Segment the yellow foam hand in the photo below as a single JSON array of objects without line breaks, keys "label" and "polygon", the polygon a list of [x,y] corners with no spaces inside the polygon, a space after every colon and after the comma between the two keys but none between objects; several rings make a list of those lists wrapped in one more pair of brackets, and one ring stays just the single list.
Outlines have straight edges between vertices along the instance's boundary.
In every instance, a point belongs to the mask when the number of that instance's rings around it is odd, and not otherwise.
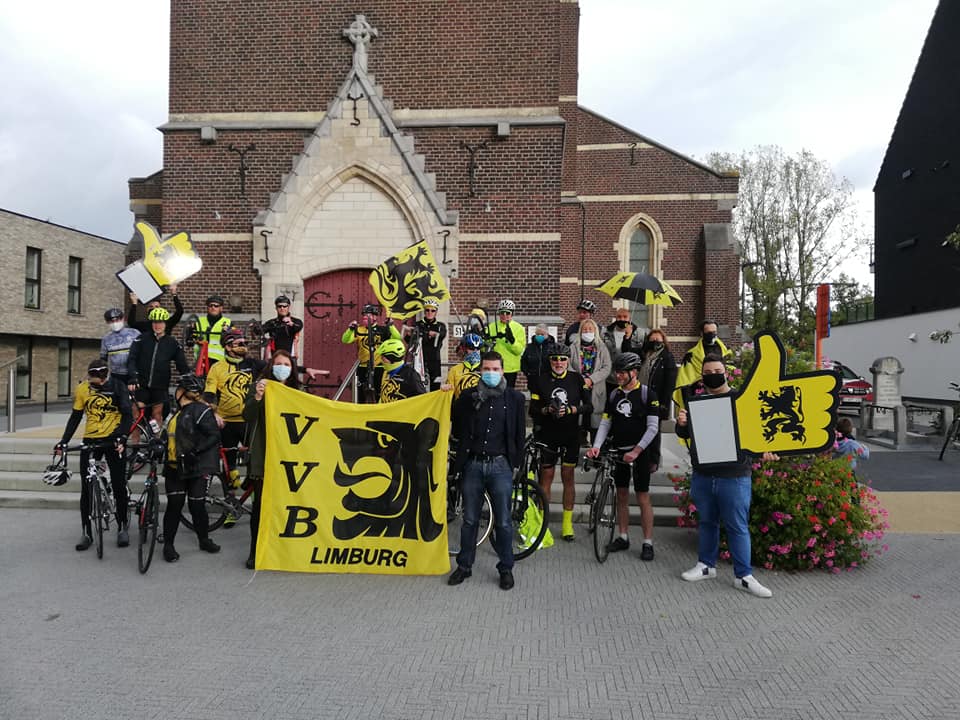
[{"label": "yellow foam hand", "polygon": [[735,402],[740,449],[757,454],[765,452],[786,453],[815,452],[827,449],[833,445],[840,380],[835,373],[828,371],[816,371],[790,376],[785,375],[785,352],[778,335],[764,332],[755,337],[755,363]]},{"label": "yellow foam hand", "polygon": [[202,261],[194,249],[189,233],[182,231],[162,240],[156,229],[148,223],[136,222],[136,229],[144,244],[144,253],[143,264],[159,286],[171,285],[179,282],[198,272],[202,266]]}]

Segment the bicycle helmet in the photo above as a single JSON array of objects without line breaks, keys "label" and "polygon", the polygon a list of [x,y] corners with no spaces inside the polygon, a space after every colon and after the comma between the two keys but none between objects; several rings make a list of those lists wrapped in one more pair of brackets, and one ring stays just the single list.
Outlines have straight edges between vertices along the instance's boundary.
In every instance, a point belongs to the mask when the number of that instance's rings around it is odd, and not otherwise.
[{"label": "bicycle helmet", "polygon": [[482,346],[483,342],[482,337],[474,333],[467,333],[461,340],[461,345],[470,350],[479,350]]},{"label": "bicycle helmet", "polygon": [[104,314],[104,318],[106,322],[110,322],[118,319],[122,319],[124,315],[123,311],[118,308],[111,308],[106,310]]},{"label": "bicycle helmet", "polygon": [[148,314],[148,319],[152,322],[166,322],[170,317],[170,313],[165,309],[161,307],[158,307],[151,310]]},{"label": "bicycle helmet", "polygon": [[362,315],[380,315],[380,307],[372,303],[368,303],[363,306],[362,311]]},{"label": "bicycle helmet", "polygon": [[224,299],[219,295],[215,294],[208,297],[206,301],[207,305],[213,304],[217,304],[223,306],[224,304]]},{"label": "bicycle helmet", "polygon": [[624,352],[617,356],[613,362],[613,372],[625,372],[631,370],[640,368],[642,364],[642,360],[636,353],[630,352]]},{"label": "bicycle helmet", "polygon": [[562,343],[558,343],[551,345],[548,349],[548,355],[553,356],[563,356],[569,358],[571,353],[570,352],[570,347]]},{"label": "bicycle helmet", "polygon": [[178,388],[188,392],[203,393],[205,385],[204,379],[193,374],[187,374],[181,376],[178,383]]},{"label": "bicycle helmet", "polygon": [[439,309],[439,303],[436,299],[432,298],[427,298],[429,299],[424,300],[423,304],[424,308]]},{"label": "bicycle helmet", "polygon": [[66,458],[63,454],[56,462],[46,467],[42,474],[42,480],[45,484],[56,487],[66,484],[71,478],[71,473],[67,467]]},{"label": "bicycle helmet", "polygon": [[275,306],[285,305],[290,307],[291,303],[291,299],[284,295],[278,295],[275,300]]},{"label": "bicycle helmet", "polygon": [[402,360],[406,354],[406,349],[402,340],[395,338],[389,338],[381,343],[377,348],[375,352],[376,359],[386,361],[390,363],[395,363]]},{"label": "bicycle helmet", "polygon": [[497,309],[498,313],[503,312],[508,312],[512,314],[515,311],[516,307],[515,303],[511,300],[507,299],[504,299],[499,302]]},{"label": "bicycle helmet", "polygon": [[221,335],[221,343],[223,347],[227,347],[237,342],[245,339],[244,331],[239,328],[231,326],[223,331]]},{"label": "bicycle helmet", "polygon": [[89,362],[87,372],[89,376],[100,378],[106,378],[109,372],[107,361],[100,358],[95,358]]},{"label": "bicycle helmet", "polygon": [[575,308],[578,310],[583,310],[588,312],[592,314],[596,312],[597,308],[596,304],[592,301],[587,299],[582,299]]}]

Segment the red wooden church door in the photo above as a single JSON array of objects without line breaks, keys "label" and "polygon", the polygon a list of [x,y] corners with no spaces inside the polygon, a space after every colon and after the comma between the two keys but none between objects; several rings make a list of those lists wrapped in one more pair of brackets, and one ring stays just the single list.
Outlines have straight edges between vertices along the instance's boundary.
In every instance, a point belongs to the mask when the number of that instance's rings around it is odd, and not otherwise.
[{"label": "red wooden church door", "polygon": [[[322,384],[315,393],[331,399],[357,358],[356,344],[347,345],[341,344],[341,336],[351,321],[360,320],[362,306],[367,303],[378,303],[369,284],[370,269],[350,269],[330,272],[307,279],[304,286],[304,366],[329,370],[331,374],[322,380],[318,379]],[[344,392],[341,400],[350,401],[352,396],[349,390]]]}]

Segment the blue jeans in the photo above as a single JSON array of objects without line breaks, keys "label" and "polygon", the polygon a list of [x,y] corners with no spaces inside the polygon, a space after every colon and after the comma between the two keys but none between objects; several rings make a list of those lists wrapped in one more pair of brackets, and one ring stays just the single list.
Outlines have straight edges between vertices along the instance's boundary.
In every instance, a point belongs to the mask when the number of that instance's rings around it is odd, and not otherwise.
[{"label": "blue jeans", "polygon": [[725,528],[736,577],[740,578],[752,574],[751,557],[751,541],[748,525],[749,511],[752,493],[752,479],[750,475],[739,477],[717,477],[693,471],[690,486],[691,498],[697,509],[699,526],[698,539],[698,560],[710,567],[716,567],[719,549],[719,524],[721,520]]},{"label": "blue jeans", "polygon": [[468,460],[462,475],[463,522],[461,529],[461,549],[457,556],[457,566],[464,570],[470,570],[475,560],[479,517],[484,489],[491,497],[494,526],[493,543],[499,558],[497,570],[501,572],[512,570],[514,563],[512,543],[512,524],[510,515],[513,472],[505,456],[500,456],[487,463],[472,459]]}]

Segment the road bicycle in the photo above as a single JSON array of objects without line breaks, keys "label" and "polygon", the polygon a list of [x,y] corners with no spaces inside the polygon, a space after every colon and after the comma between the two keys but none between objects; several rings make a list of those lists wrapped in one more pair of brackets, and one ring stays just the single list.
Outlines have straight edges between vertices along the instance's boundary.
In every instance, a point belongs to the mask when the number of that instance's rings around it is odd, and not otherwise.
[{"label": "road bicycle", "polygon": [[[951,424],[946,431],[943,445],[939,454],[939,460],[942,461],[948,448],[960,445],[960,402],[958,402],[954,408],[954,416]],[[949,385],[952,390],[960,393],[960,384],[950,381]]]},{"label": "road bicycle", "polygon": [[601,563],[605,562],[609,553],[609,546],[613,539],[617,526],[618,499],[614,479],[614,467],[622,461],[620,452],[612,449],[603,449],[597,459],[585,457],[583,467],[586,472],[596,469],[593,483],[585,501],[589,507],[588,530],[593,536],[593,542],[596,559]]},{"label": "road bicycle", "polygon": [[[238,496],[234,493],[240,473],[240,468],[245,463],[247,448],[243,446],[219,448],[219,470],[207,477],[205,496],[205,502],[208,518],[207,531],[211,532],[223,526],[229,517],[233,517],[234,521],[245,515],[252,514],[252,495],[254,488],[252,484]],[[195,530],[188,507],[185,503],[180,520],[183,525],[191,530]],[[227,460],[227,453],[237,451],[237,461],[232,469]]]},{"label": "road bicycle", "polygon": [[116,445],[111,441],[106,443],[85,443],[61,448],[63,453],[89,451],[86,478],[82,481],[87,483],[90,498],[89,525],[94,536],[97,558],[103,559],[103,537],[105,532],[109,532],[111,519],[115,517],[116,506],[106,460],[102,458],[95,460],[94,451],[102,449],[106,452],[115,451]]},{"label": "road bicycle", "polygon": [[147,443],[133,446],[148,467],[148,471],[141,494],[135,501],[130,494],[130,509],[135,512],[138,522],[138,569],[141,574],[145,574],[150,566],[160,530],[159,507],[160,502],[157,470],[157,466],[163,463],[166,455],[166,443],[160,438],[155,438]]}]

